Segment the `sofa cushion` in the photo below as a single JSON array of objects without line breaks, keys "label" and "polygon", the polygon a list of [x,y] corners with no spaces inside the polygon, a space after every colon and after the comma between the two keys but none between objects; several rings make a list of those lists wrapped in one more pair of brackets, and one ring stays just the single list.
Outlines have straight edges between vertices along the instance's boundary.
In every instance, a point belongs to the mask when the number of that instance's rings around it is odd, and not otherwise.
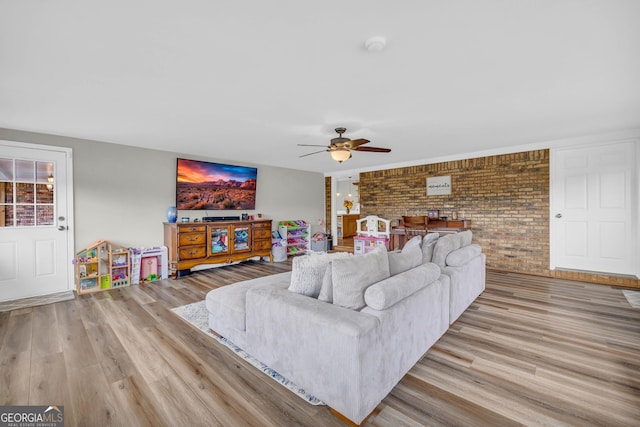
[{"label": "sofa cushion", "polygon": [[332,264],[330,261],[327,266],[322,285],[318,298],[318,300],[326,302],[333,303],[333,293],[332,270]]},{"label": "sofa cushion", "polygon": [[440,271],[439,267],[432,263],[427,263],[403,272],[374,284],[368,287],[365,292],[365,301],[367,306],[377,310],[383,310],[390,307],[430,284],[440,276]]},{"label": "sofa cushion", "polygon": [[311,254],[293,258],[291,280],[289,288],[290,291],[316,298],[319,294],[322,286],[323,280],[328,264],[332,259],[348,257],[352,257],[351,253],[337,252],[335,253]]},{"label": "sofa cushion", "polygon": [[453,251],[448,254],[445,261],[447,266],[451,266],[455,267],[464,265],[472,259],[479,255],[482,251],[481,247],[476,244],[471,244]]},{"label": "sofa cushion", "polygon": [[420,247],[422,243],[422,237],[421,235],[417,235],[412,238],[408,241],[407,241],[401,251],[405,251],[405,250],[415,246]]},{"label": "sofa cushion", "polygon": [[[216,322],[220,322],[225,327],[229,327],[241,331],[245,331],[245,312],[246,294],[249,289],[269,286],[286,287],[290,280],[291,272],[286,272],[274,275],[266,276],[235,283],[232,285],[220,287],[208,292],[206,296],[206,306]],[[218,333],[225,333],[221,329]]]},{"label": "sofa cushion", "polygon": [[449,253],[461,247],[461,239],[458,232],[453,234],[449,234],[439,238],[436,242],[433,251],[432,262],[436,264],[440,267],[446,267],[446,258]]},{"label": "sofa cushion", "polygon": [[391,276],[401,273],[422,264],[422,251],[420,246],[414,244],[408,248],[405,246],[401,252],[388,252],[389,270]]},{"label": "sofa cushion", "polygon": [[422,253],[422,262],[425,263],[432,262],[433,252],[433,250],[436,244],[436,241],[432,241],[428,242],[424,241],[421,249]]},{"label": "sofa cushion", "polygon": [[359,310],[365,306],[364,294],[367,287],[390,276],[388,256],[385,247],[379,247],[369,253],[363,255],[346,258],[339,258],[332,261],[333,303],[342,307]]},{"label": "sofa cushion", "polygon": [[423,244],[427,242],[433,242],[437,240],[440,236],[440,234],[436,232],[431,232],[433,233],[428,233],[424,236],[423,240]]},{"label": "sofa cushion", "polygon": [[461,247],[469,246],[472,242],[472,231],[470,230],[466,230],[464,231],[459,233],[459,234],[461,241]]}]

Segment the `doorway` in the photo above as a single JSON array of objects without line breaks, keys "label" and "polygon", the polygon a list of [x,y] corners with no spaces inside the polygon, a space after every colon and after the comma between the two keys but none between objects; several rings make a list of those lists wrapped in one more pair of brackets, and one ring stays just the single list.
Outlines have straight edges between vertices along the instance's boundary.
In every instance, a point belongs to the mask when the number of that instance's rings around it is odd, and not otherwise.
[{"label": "doorway", "polygon": [[356,233],[356,221],[360,216],[359,189],[359,180],[357,176],[349,176],[347,177],[338,177],[332,179],[332,224],[335,224],[335,229],[331,231],[336,238],[334,241],[334,249],[342,251],[353,252],[353,238]]},{"label": "doorway", "polygon": [[73,289],[73,270],[71,262],[73,255],[71,149],[5,141],[0,141],[0,301],[8,301],[69,291]]}]

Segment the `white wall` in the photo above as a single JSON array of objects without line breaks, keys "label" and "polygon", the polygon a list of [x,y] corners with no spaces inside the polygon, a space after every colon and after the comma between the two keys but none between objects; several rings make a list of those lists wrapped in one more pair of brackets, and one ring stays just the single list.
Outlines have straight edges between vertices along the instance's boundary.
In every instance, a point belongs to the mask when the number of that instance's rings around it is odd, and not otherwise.
[{"label": "white wall", "polygon": [[[258,167],[256,210],[245,212],[249,214],[262,213],[264,218],[274,220],[273,228],[277,229],[277,222],[286,219],[303,219],[315,225],[318,219],[324,218],[324,174],[222,160],[216,158],[145,149],[101,142],[5,129],[0,128],[0,140],[32,143],[73,148],[75,239],[75,251],[97,240],[104,239],[128,247],[149,247],[163,244],[163,223],[166,219],[166,209],[175,204],[176,161],[177,157]],[[180,211],[177,217],[186,216],[190,217],[239,215],[245,211]]]}]

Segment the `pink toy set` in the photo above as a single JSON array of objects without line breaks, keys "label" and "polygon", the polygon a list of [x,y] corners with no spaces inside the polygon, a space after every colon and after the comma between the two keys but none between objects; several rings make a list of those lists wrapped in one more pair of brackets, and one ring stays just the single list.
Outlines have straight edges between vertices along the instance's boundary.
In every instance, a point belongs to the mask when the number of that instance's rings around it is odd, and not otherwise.
[{"label": "pink toy set", "polygon": [[370,252],[376,248],[382,246],[389,250],[390,230],[390,221],[376,216],[368,216],[365,218],[357,220],[357,236],[354,237],[354,254],[362,254]]}]

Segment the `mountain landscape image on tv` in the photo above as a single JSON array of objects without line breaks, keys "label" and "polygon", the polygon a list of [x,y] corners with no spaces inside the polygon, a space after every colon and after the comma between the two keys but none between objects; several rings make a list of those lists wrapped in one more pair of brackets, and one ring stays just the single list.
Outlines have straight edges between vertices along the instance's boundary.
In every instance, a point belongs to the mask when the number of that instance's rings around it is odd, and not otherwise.
[{"label": "mountain landscape image on tv", "polygon": [[184,159],[177,159],[176,206],[178,210],[248,210],[255,209],[257,168],[231,165]]}]

